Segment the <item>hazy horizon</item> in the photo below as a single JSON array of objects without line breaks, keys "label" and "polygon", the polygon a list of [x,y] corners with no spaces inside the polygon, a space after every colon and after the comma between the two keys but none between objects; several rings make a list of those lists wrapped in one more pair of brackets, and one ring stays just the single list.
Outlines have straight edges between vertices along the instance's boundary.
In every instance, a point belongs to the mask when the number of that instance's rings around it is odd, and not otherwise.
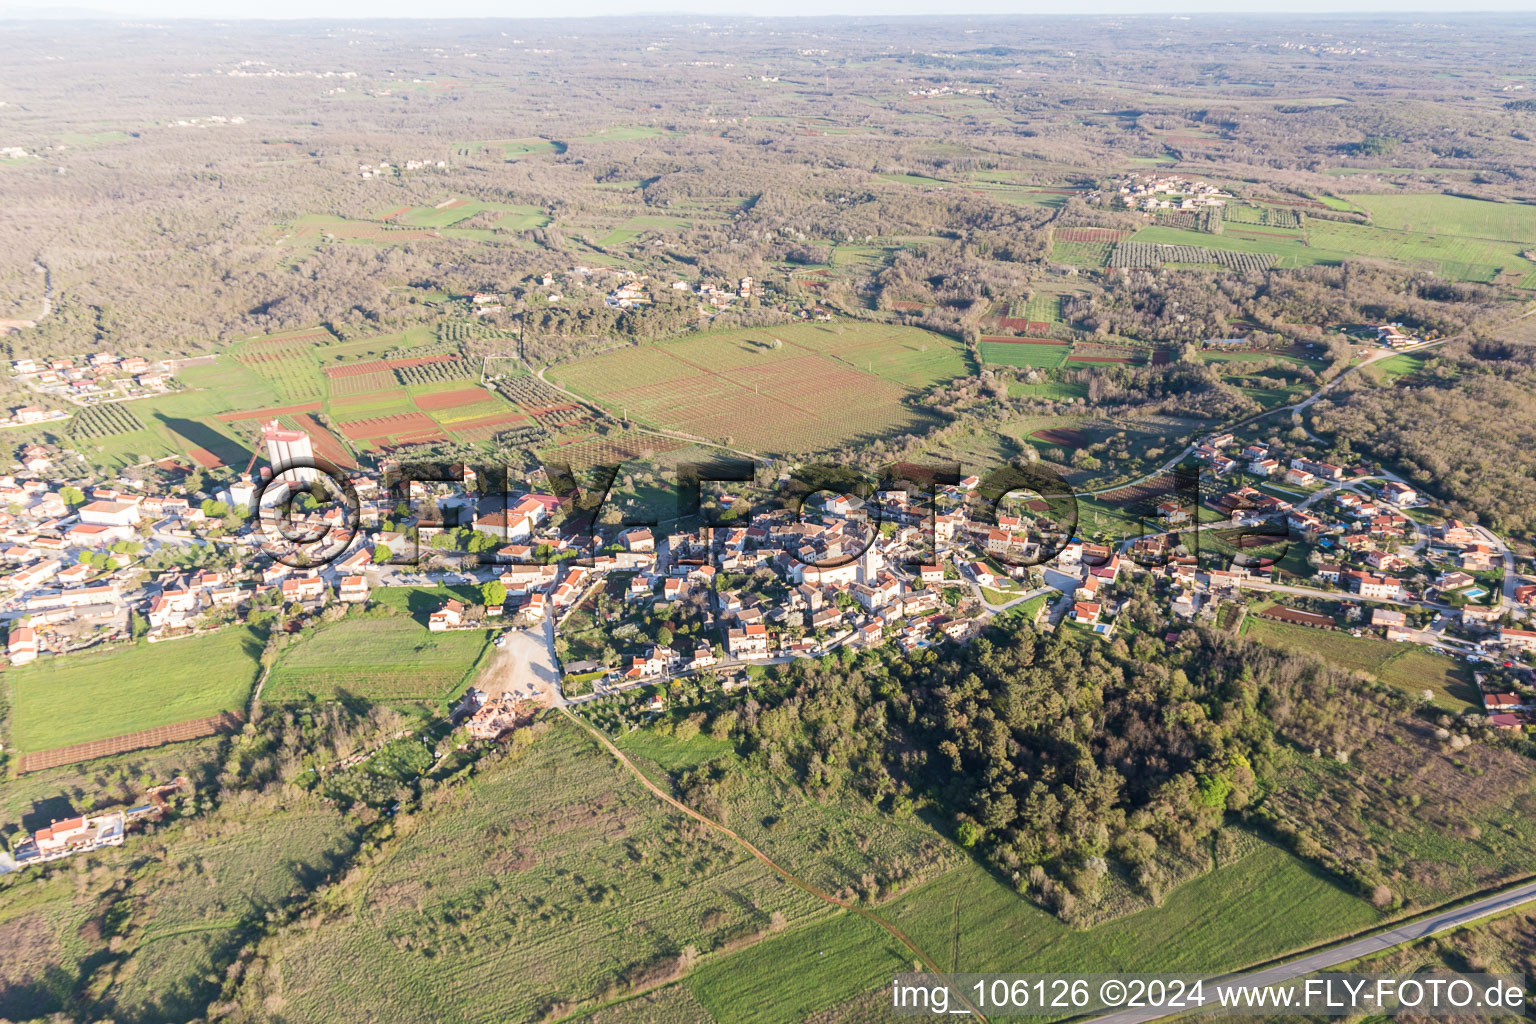
[{"label": "hazy horizon", "polygon": [[[751,6],[731,10],[705,0],[661,0],[653,7],[640,8],[613,0],[592,0],[555,13],[545,5],[525,1],[508,4],[499,0],[457,0],[435,5],[428,15],[415,0],[271,0],[256,10],[245,4],[211,4],[190,0],[95,0],[91,3],[61,7],[45,7],[34,4],[0,4],[0,18],[64,20],[95,18],[205,20],[227,20],[512,19],[590,18],[685,15],[722,18],[861,17],[914,17],[1132,15],[1154,16],[1245,15],[1275,18],[1281,14],[1240,8],[1230,0],[1181,0],[1171,3],[1130,0],[1089,0],[1083,3],[1054,0],[1024,5],[1010,0],[964,0],[959,9],[942,7],[931,0],[788,0],[769,13]],[[1481,0],[1473,9],[1451,9],[1442,1],[1417,3],[1398,0],[1353,0],[1344,7],[1321,0],[1300,0],[1288,6],[1285,15],[1420,15],[1461,16],[1481,14],[1536,13],[1536,6],[1527,0]]]}]

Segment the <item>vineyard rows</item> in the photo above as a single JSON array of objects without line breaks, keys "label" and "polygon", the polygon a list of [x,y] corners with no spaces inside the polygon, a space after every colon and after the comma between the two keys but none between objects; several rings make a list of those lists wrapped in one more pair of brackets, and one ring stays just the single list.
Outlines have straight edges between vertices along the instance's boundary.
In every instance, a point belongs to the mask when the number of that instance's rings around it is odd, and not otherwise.
[{"label": "vineyard rows", "polygon": [[495,386],[505,397],[529,411],[566,404],[565,396],[551,388],[537,378],[530,376],[520,376],[496,381]]},{"label": "vineyard rows", "polygon": [[69,432],[73,437],[83,440],[118,435],[144,429],[144,425],[131,410],[120,404],[93,405],[74,416]]},{"label": "vineyard rows", "polygon": [[1300,229],[1304,225],[1304,214],[1299,210],[1238,205],[1226,210],[1225,217],[1229,222],[1281,228]]},{"label": "vineyard rows", "polygon": [[394,372],[400,383],[408,387],[420,387],[438,383],[470,378],[471,374],[463,359],[455,358],[446,360],[421,363],[417,365],[395,367]]},{"label": "vineyard rows", "polygon": [[1200,246],[1138,242],[1121,242],[1111,250],[1108,267],[1123,269],[1154,269],[1166,263],[1195,264],[1215,264],[1238,271],[1254,271],[1266,269],[1273,264],[1276,258],[1273,254],[1230,251]]}]

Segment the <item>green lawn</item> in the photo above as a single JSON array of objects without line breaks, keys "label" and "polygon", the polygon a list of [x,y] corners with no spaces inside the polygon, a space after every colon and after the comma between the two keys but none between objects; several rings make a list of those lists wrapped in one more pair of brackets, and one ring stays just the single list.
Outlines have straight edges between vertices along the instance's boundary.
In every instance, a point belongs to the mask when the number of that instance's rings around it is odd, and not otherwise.
[{"label": "green lawn", "polygon": [[1426,365],[1427,361],[1425,357],[1407,354],[1398,354],[1372,364],[1364,370],[1367,375],[1383,383],[1391,383],[1402,377],[1418,372]]},{"label": "green lawn", "polygon": [[[462,691],[491,650],[489,630],[429,632],[414,617],[352,617],[325,628],[286,651],[271,673],[262,695],[263,701],[326,700],[345,694],[375,700],[445,700]],[[442,601],[433,599],[430,606],[437,607]]]},{"label": "green lawn", "polygon": [[979,342],[978,347],[982,360],[988,363],[1018,367],[1053,368],[1061,366],[1066,360],[1072,350],[1069,346],[1003,342]]},{"label": "green lawn", "polygon": [[13,703],[12,742],[23,754],[131,733],[244,708],[257,673],[263,642],[255,632],[242,627],[190,639],[121,647],[101,653],[84,653],[46,660],[5,673]]}]

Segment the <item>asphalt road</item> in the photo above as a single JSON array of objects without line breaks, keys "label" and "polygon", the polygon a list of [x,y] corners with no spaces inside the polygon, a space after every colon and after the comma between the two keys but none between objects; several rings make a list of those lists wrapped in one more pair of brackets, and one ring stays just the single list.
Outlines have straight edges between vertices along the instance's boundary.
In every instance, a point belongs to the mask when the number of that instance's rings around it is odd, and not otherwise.
[{"label": "asphalt road", "polygon": [[[1536,900],[1536,880],[1516,886],[1472,903],[1387,929],[1352,941],[1253,972],[1207,979],[1206,988],[1272,985],[1297,979],[1437,933],[1453,929],[1478,919],[1496,914]],[[1088,1024],[1139,1024],[1169,1016],[1186,1015],[1189,1010],[1179,1010],[1174,1013],[1149,1008],[1119,1011],[1094,1018]]]}]

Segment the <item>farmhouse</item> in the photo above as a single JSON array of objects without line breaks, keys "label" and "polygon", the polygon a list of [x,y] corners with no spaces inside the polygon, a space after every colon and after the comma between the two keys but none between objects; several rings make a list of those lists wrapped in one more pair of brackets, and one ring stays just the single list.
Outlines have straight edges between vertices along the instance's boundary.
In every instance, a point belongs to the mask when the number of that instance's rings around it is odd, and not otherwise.
[{"label": "farmhouse", "polygon": [[35,631],[27,626],[16,626],[8,632],[8,654],[12,665],[18,666],[27,664],[35,660],[38,654],[38,643]]},{"label": "farmhouse", "polygon": [[430,631],[442,631],[457,627],[462,624],[464,608],[461,602],[450,598],[439,610],[433,612],[429,615],[428,626]]}]

